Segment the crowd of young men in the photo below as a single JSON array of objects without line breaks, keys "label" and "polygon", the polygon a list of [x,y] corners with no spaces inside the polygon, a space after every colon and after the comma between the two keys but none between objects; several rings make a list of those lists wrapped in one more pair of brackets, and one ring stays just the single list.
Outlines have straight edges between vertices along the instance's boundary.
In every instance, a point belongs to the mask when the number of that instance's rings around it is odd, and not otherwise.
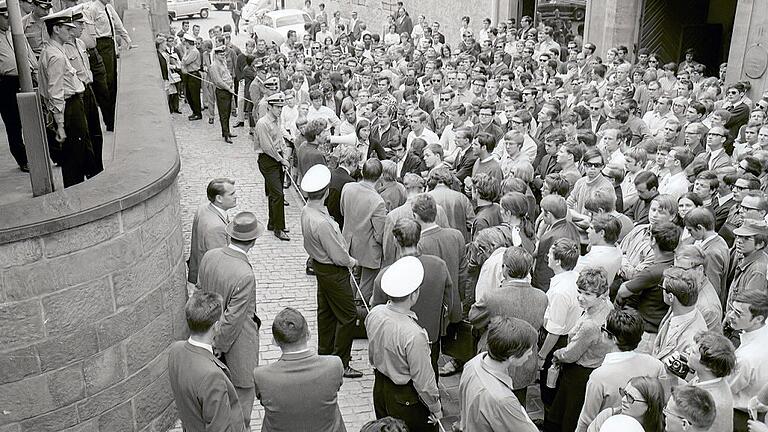
[{"label": "crowd of young men", "polygon": [[[524,17],[517,28],[508,21],[474,32],[465,16],[459,46],[446,45],[439,23],[411,17],[401,6],[382,31],[334,15],[333,26],[306,1],[306,9],[317,19],[300,39],[292,32],[281,46],[249,40],[242,52],[222,29],[212,28],[209,41],[182,29],[183,47],[174,36],[157,38],[159,59],[179,64],[193,122],[218,112],[224,141],[231,142],[230,116],[238,118],[233,128],[249,123],[269,199],[269,220],[265,228],[246,211],[229,222],[226,211],[234,206],[234,180],[216,179],[208,187],[209,204],[199,210],[193,230],[191,263],[200,261],[196,285],[204,292],[216,293],[202,319],[199,293],[187,306],[191,345],[207,344],[226,361],[243,357],[207,333],[212,326],[260,324],[253,308],[250,277],[229,277],[228,291],[204,282],[223,248],[239,261],[267,229],[286,242],[282,172],[295,177],[306,203],[300,220],[309,273],[318,278],[318,356],[308,354],[306,320],[291,309],[273,323],[273,335],[285,354],[276,364],[257,367],[254,382],[232,382],[248,424],[253,395],[261,400],[269,430],[345,430],[334,396],[342,381],[363,375],[350,365],[351,342],[363,315],[375,378],[373,397],[377,420],[364,431],[404,424],[410,431],[435,430],[442,415],[438,378],[461,372],[459,430],[592,431],[765,431],[768,359],[768,222],[768,94],[750,100],[748,82],[725,83],[725,64],[712,77],[689,50],[684,62],[661,64],[659,56],[642,48],[631,56],[626,47],[605,48],[564,38],[557,30]],[[544,420],[534,423],[526,413],[527,389],[538,381],[545,410]],[[294,370],[298,360],[325,364],[316,374],[286,375],[283,388],[264,370]],[[331,404],[303,412],[293,399],[277,395],[299,393],[307,404]],[[229,410],[204,412],[197,414],[232,417]],[[170,97],[171,111],[178,111],[178,97]],[[173,385],[177,398],[191,397]],[[321,373],[327,383],[314,385]]]}]

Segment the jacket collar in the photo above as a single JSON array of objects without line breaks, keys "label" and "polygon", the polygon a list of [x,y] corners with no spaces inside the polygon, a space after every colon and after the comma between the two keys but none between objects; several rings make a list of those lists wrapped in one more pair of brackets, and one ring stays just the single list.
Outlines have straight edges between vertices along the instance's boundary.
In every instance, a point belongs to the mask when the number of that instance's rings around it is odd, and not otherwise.
[{"label": "jacket collar", "polygon": [[223,247],[225,248],[222,248],[224,254],[228,255],[228,256],[242,260],[250,266],[251,265],[245,253],[236,251],[228,247]]},{"label": "jacket collar", "polygon": [[314,356],[315,354],[311,349],[307,349],[299,352],[295,352],[283,353],[280,360],[288,361],[292,361],[305,359]]},{"label": "jacket collar", "polygon": [[193,345],[187,341],[185,341],[185,347],[188,351],[198,355],[200,355],[210,360],[229,375],[228,367],[217,358],[209,351],[205,348]]}]

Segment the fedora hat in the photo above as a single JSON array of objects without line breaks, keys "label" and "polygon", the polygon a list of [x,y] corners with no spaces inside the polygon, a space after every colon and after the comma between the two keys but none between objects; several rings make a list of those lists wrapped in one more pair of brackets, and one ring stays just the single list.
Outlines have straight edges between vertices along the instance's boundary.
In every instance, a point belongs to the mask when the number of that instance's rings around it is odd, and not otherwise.
[{"label": "fedora hat", "polygon": [[241,212],[234,216],[231,222],[227,225],[226,230],[227,234],[233,239],[241,241],[250,241],[258,238],[265,233],[265,226],[258,221],[255,215],[251,212]]}]

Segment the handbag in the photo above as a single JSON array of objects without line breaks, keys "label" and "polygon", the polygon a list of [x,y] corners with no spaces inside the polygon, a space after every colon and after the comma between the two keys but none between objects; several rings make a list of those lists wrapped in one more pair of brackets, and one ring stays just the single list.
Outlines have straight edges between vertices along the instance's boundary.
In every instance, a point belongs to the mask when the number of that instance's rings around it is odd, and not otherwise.
[{"label": "handbag", "polygon": [[446,331],[446,335],[442,337],[441,344],[441,350],[443,354],[450,356],[462,362],[466,362],[473,358],[476,354],[477,346],[477,339],[474,334],[472,325],[469,321],[463,320],[461,322],[449,324]]},{"label": "handbag", "polygon": [[181,81],[181,77],[179,73],[175,72],[169,72],[169,76],[168,74],[169,79],[169,83],[173,84],[177,83]]}]

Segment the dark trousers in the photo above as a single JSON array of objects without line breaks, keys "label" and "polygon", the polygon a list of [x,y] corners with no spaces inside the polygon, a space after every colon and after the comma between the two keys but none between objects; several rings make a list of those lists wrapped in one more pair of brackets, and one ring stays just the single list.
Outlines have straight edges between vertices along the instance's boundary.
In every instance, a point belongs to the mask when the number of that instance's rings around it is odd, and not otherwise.
[{"label": "dark trousers", "polygon": [[[750,416],[747,412],[735,409],[733,411],[733,432],[748,432],[748,420],[750,420]],[[758,413],[757,422],[765,422],[765,413]]]},{"label": "dark trousers", "polygon": [[106,68],[101,56],[96,48],[88,49],[88,54],[90,66],[94,81],[91,85],[95,97],[101,112],[102,117],[107,130],[114,131],[114,123],[115,107],[110,96],[110,91],[108,85],[106,73]]},{"label": "dark trousers", "polygon": [[428,409],[421,401],[418,394],[413,386],[412,382],[402,385],[398,385],[381,372],[375,369],[375,378],[373,392],[374,407],[376,418],[380,419],[389,416],[399,419],[405,422],[410,432],[434,432],[438,430],[437,424],[428,424],[428,418],[430,413]]},{"label": "dark trousers", "polygon": [[19,166],[27,165],[27,157],[23,141],[22,128],[16,95],[20,91],[19,76],[0,75],[0,115],[4,123],[11,153]]},{"label": "dark trousers", "polygon": [[116,101],[117,85],[117,59],[115,49],[115,42],[113,38],[109,37],[97,38],[97,44],[96,48],[102,59],[105,69],[105,79],[106,81],[109,99],[109,103],[112,108],[112,115],[114,119],[114,109]]},{"label": "dark trousers", "polygon": [[178,93],[176,93],[168,95],[168,100],[169,108],[171,113],[178,112],[179,110],[179,97]]},{"label": "dark trousers", "polygon": [[202,116],[201,95],[201,87],[200,72],[196,71],[185,75],[185,92],[186,98],[192,112],[192,115],[198,116]]},{"label": "dark trousers", "polygon": [[271,157],[263,153],[258,156],[258,163],[259,169],[265,180],[265,187],[268,200],[269,217],[267,227],[270,230],[285,230],[284,199],[283,182],[284,178],[281,164]]},{"label": "dark trousers", "polygon": [[87,176],[89,178],[94,176],[103,171],[103,158],[102,154],[103,142],[103,138],[97,101],[90,85],[86,85],[83,95],[83,103],[87,119],[89,136],[93,153],[93,164]]},{"label": "dark trousers", "polygon": [[329,264],[324,264],[313,260],[313,267],[317,281],[318,317],[318,355],[335,355],[341,358],[344,367],[348,366],[350,361],[355,321],[357,317],[357,311],[347,268]]},{"label": "dark trousers", "polygon": [[570,432],[575,430],[577,426],[579,416],[585,400],[586,386],[590,375],[594,369],[588,368],[573,363],[569,364],[563,364],[558,381],[558,390],[550,410],[545,412],[544,432]]},{"label": "dark trousers", "polygon": [[61,167],[64,187],[68,187],[80,183],[85,179],[94,163],[93,151],[90,140],[87,119],[82,94],[77,94],[66,99],[64,115],[64,126],[66,138],[62,145]]},{"label": "dark trousers", "polygon": [[232,109],[232,94],[228,91],[217,88],[215,90],[216,102],[221,126],[222,136],[227,137],[231,136],[230,127],[230,117]]},{"label": "dark trousers", "polygon": [[[553,353],[559,349],[567,346],[568,335],[564,335],[560,336],[548,355],[545,358],[542,370],[540,372],[540,378],[539,383],[541,398],[544,406],[545,412],[551,407],[558,389],[549,388],[546,384],[548,371],[552,363]],[[542,331],[542,337],[540,338],[541,344],[546,336],[546,331]]]}]

